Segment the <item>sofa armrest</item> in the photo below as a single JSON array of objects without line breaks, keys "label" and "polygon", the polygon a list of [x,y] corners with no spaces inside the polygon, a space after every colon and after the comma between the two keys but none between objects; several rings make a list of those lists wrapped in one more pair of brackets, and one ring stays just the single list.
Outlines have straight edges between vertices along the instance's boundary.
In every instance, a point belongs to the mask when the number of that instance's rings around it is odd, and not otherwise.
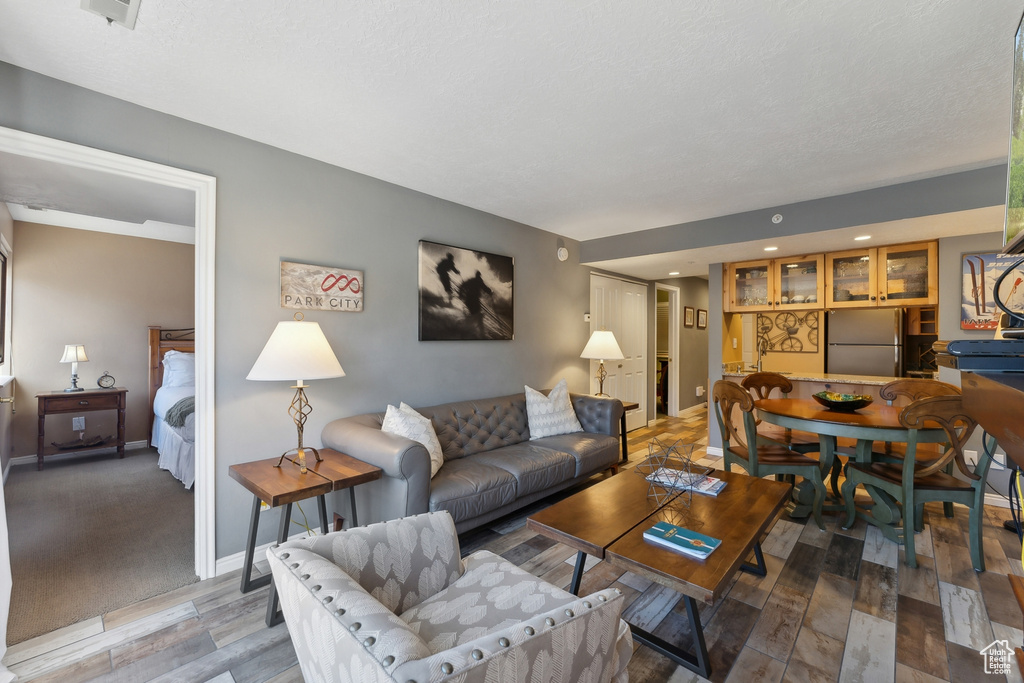
[{"label": "sofa armrest", "polygon": [[425,469],[429,482],[430,464],[429,455],[424,446],[416,441],[382,431],[379,415],[368,414],[333,420],[323,428],[321,435],[323,445],[382,469],[385,476],[407,479],[411,478],[420,470]]},{"label": "sofa armrest", "polygon": [[320,435],[323,445],[380,468],[383,472],[382,478],[357,487],[356,493],[364,520],[381,521],[425,513],[429,507],[431,468],[429,453],[421,443],[381,431],[382,414],[368,414],[334,420],[325,426]]},{"label": "sofa armrest", "polygon": [[617,589],[605,589],[526,620],[461,644],[421,660],[408,660],[392,671],[395,680],[411,680],[427,682],[456,681],[471,683],[512,680],[553,680],[555,671],[561,671],[561,681],[602,681],[620,680],[632,651],[632,638],[628,628],[620,619],[625,599]]},{"label": "sofa armrest", "polygon": [[592,433],[599,433],[617,437],[620,435],[620,419],[624,411],[622,403],[619,399],[608,397],[599,397],[591,395],[570,393],[570,398],[578,419],[585,432]]}]

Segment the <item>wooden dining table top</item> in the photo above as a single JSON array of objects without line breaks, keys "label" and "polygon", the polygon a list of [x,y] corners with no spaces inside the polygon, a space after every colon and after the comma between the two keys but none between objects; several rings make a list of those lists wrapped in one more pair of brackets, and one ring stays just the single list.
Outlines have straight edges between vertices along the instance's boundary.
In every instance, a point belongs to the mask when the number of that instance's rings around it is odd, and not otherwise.
[{"label": "wooden dining table top", "polygon": [[[754,400],[754,406],[761,418],[773,423],[823,434],[851,437],[866,441],[879,440],[905,441],[912,430],[900,423],[900,415],[906,406],[893,406],[885,403],[873,404],[851,412],[829,410],[812,399],[800,398],[773,398]],[[940,442],[948,438],[939,424],[929,421],[916,433],[919,442]],[[773,416],[785,419],[778,421]]]},{"label": "wooden dining table top", "polygon": [[856,411],[848,412],[829,410],[812,399],[792,398],[757,399],[754,404],[757,410],[793,418],[838,424],[879,428],[905,429],[898,418],[904,407],[885,404],[871,404]]}]

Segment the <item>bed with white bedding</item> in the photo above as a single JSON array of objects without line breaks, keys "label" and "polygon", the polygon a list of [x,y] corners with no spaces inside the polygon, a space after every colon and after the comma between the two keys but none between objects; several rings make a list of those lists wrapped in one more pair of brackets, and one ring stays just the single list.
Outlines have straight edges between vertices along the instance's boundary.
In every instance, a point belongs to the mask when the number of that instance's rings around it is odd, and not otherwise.
[{"label": "bed with white bedding", "polygon": [[158,466],[167,471],[182,482],[186,488],[191,488],[194,482],[195,462],[195,424],[194,401],[195,387],[194,330],[167,330],[157,327],[149,327],[150,374],[151,434],[150,445],[159,450]]}]

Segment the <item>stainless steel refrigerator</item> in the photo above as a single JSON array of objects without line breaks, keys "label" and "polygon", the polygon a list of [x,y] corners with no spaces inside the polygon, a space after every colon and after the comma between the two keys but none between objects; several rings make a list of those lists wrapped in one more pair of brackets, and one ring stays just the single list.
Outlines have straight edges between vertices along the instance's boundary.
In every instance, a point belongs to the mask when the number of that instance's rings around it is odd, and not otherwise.
[{"label": "stainless steel refrigerator", "polygon": [[838,310],[827,315],[826,373],[901,377],[903,370],[903,312],[901,308],[892,309]]}]

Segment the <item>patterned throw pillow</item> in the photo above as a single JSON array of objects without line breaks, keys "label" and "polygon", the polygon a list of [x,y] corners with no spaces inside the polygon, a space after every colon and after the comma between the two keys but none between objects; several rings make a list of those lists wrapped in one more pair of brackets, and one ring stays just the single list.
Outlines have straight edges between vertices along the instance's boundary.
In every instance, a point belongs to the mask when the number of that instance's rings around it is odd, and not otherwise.
[{"label": "patterned throw pillow", "polygon": [[427,450],[431,460],[431,478],[433,478],[444,462],[440,445],[431,421],[403,402],[398,408],[389,404],[384,419],[381,429],[385,432],[411,439],[424,445]]},{"label": "patterned throw pillow", "polygon": [[548,396],[527,386],[525,387],[527,414],[531,440],[562,434],[574,433],[584,431],[571,404],[566,380],[563,378],[551,391]]}]

